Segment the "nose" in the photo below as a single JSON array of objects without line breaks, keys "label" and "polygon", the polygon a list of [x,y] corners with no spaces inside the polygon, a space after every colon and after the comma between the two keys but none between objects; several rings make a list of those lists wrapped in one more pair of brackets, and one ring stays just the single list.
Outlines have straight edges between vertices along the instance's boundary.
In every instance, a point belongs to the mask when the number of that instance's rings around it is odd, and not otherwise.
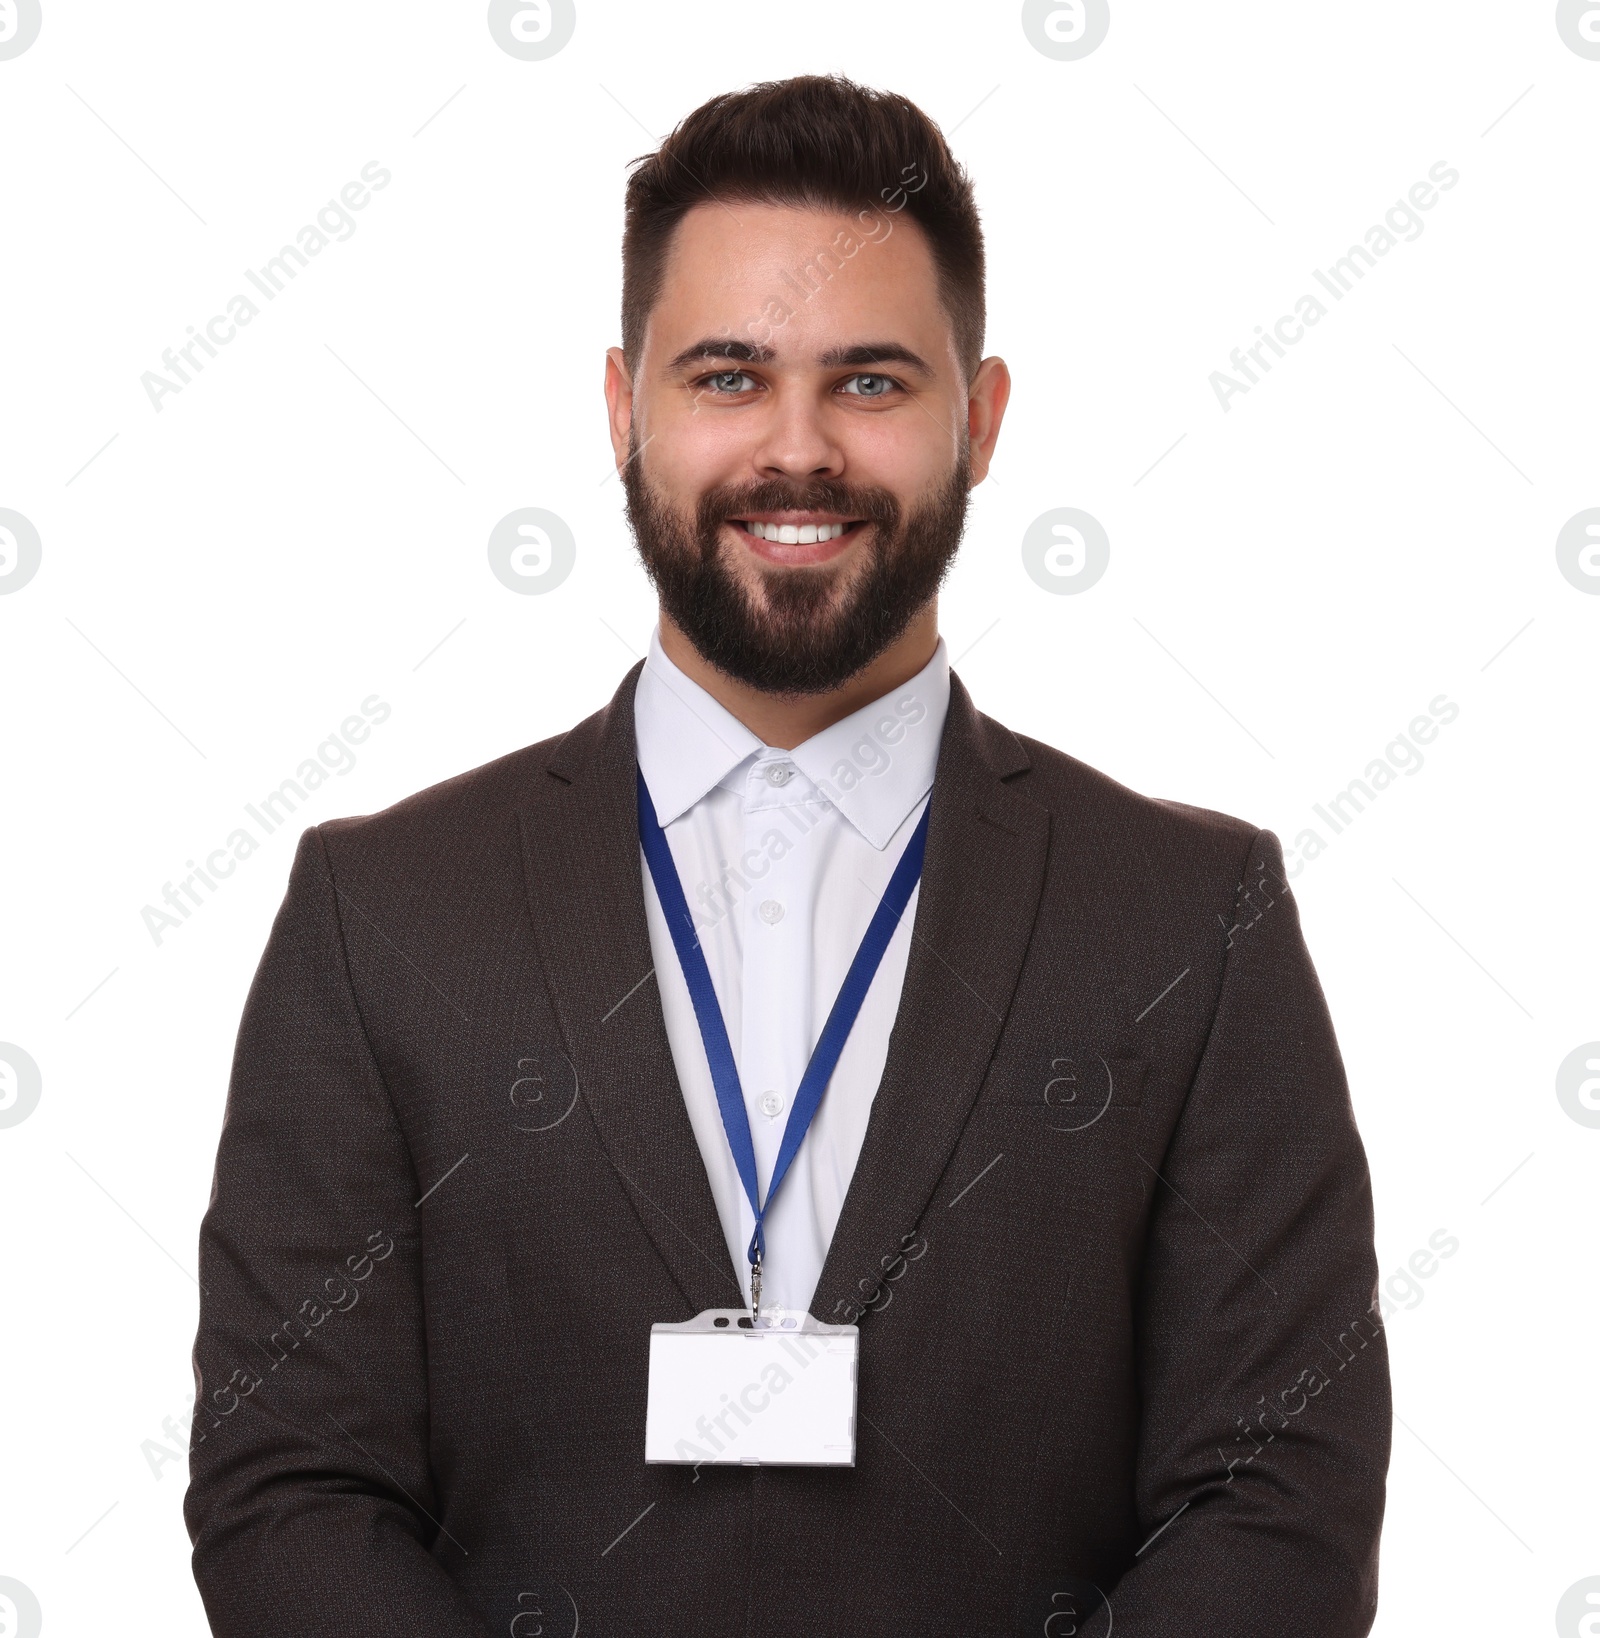
[{"label": "nose", "polygon": [[813,402],[807,392],[775,389],[769,411],[763,418],[753,456],[753,464],[763,478],[781,477],[796,481],[819,478],[839,478],[844,468],[844,452],[826,424],[823,407]]}]

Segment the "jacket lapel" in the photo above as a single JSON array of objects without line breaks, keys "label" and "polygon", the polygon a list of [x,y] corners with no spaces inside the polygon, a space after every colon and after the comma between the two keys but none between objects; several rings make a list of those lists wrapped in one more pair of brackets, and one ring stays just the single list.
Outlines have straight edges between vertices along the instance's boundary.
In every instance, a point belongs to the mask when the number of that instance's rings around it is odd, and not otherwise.
[{"label": "jacket lapel", "polygon": [[923,872],[901,1000],[862,1149],[811,1305],[817,1319],[838,1322],[842,1303],[866,1304],[905,1237],[917,1227],[968,1120],[1017,984],[1042,892],[1049,835],[1049,813],[1003,780],[1030,765],[1019,740],[977,712],[963,686],[954,676],[933,791]]},{"label": "jacket lapel", "polygon": [[[954,674],[933,791],[925,860],[905,980],[885,1066],[860,1155],[811,1305],[818,1319],[837,1319],[841,1302],[861,1302],[920,1219],[960,1139],[1009,1008],[1038,908],[1049,838],[1049,814],[1004,781],[1030,764],[1018,739],[978,713]],[[678,1081],[656,987],[645,909],[635,806],[633,693],[642,662],[627,674],[609,705],[560,740],[522,814],[526,884],[546,980],[584,1103],[645,1229],[693,1311],[743,1302]]]},{"label": "jacket lapel", "polygon": [[709,1307],[742,1306],[743,1300],[677,1078],[656,985],[644,901],[635,803],[633,693],[642,662],[630,670],[607,708],[570,731],[557,745],[540,777],[544,784],[521,807],[525,878],[545,977],[585,1106],[641,1222],[694,1313]]}]

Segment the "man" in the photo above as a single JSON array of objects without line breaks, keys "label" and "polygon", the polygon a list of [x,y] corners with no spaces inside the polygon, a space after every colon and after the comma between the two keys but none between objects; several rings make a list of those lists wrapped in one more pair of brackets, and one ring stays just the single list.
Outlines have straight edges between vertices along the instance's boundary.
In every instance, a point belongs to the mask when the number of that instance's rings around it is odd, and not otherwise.
[{"label": "man", "polygon": [[[970,186],[933,125],[906,100],[811,77],[718,98],[693,114],[629,180],[621,347],[607,356],[609,425],[639,552],[661,598],[657,636],[606,708],[571,730],[373,815],[308,831],[245,1013],[202,1247],[190,1520],[196,1576],[217,1634],[903,1634],[1362,1635],[1372,1623],[1390,1413],[1366,1167],[1332,1030],[1271,833],[1219,814],[1144,797],[980,714],[948,665],[934,598],[994,452],[1010,386],[1003,362],[982,356],[984,252]],[[667,1350],[709,1372],[808,1313],[789,1367],[715,1403],[658,1461],[645,1443],[668,1409]],[[772,1459],[779,1389],[814,1445],[798,1459]],[[824,1403],[827,1372],[855,1358],[855,1406]]]}]

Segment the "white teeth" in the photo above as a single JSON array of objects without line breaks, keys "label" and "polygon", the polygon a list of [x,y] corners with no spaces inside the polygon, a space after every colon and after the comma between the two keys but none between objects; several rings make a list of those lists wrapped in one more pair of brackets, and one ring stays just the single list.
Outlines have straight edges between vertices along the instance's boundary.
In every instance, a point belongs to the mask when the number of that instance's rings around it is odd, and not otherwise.
[{"label": "white teeth", "polygon": [[756,537],[776,542],[793,544],[798,543],[809,544],[829,541],[842,535],[848,526],[843,523],[814,526],[781,525],[752,521],[743,525]]}]

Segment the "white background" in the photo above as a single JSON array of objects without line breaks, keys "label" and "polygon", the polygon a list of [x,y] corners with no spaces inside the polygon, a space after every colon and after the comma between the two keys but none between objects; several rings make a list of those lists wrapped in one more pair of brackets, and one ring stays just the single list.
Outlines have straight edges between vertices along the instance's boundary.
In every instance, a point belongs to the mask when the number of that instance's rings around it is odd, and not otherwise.
[{"label": "white background", "polygon": [[[50,1632],[204,1633],[180,1511],[185,1464],[150,1457],[190,1404],[195,1259],[237,1019],[303,824],[367,810],[569,725],[602,704],[648,638],[654,606],[626,533],[601,412],[602,350],[616,340],[625,167],[707,95],[757,79],[831,69],[911,95],[941,124],[978,185],[990,251],[990,350],[1009,360],[1017,392],[942,612],[956,666],[983,710],[1144,790],[1330,840],[1294,881],[1372,1163],[1385,1276],[1444,1228],[1461,1243],[1389,1325],[1398,1413],[1377,1632],[1551,1631],[1560,1594],[1600,1568],[1595,1391],[1599,1136],[1557,1103],[1556,1066],[1600,1033],[1595,822],[1599,603],[1559,574],[1554,540],[1568,518],[1599,503],[1596,311],[1600,66],[1565,46],[1546,2],[1400,7],[1114,0],[1110,37],[1082,61],[1054,62],[1029,45],[1015,5],[581,1],[573,41],[548,61],[516,61],[492,40],[481,4],[46,4],[38,42],[0,67],[0,506],[25,514],[44,542],[38,575],[0,603],[4,755],[0,1032],[41,1066],[40,1106],[0,1135],[0,1246],[4,1246],[0,1572],[34,1589]],[[140,914],[375,692],[394,708],[359,756],[158,947]],[[394,179],[305,272],[158,414],[139,382],[373,159]],[[1316,329],[1224,413],[1208,381],[1441,160],[1461,181]],[[488,571],[489,529],[523,505],[558,512],[578,540],[573,574],[549,595],[515,596]],[[1110,570],[1083,595],[1050,596],[1022,568],[1024,528],[1059,505],[1092,512],[1111,538]],[[1425,755],[1336,837],[1315,815],[1442,693],[1460,707]]]}]

